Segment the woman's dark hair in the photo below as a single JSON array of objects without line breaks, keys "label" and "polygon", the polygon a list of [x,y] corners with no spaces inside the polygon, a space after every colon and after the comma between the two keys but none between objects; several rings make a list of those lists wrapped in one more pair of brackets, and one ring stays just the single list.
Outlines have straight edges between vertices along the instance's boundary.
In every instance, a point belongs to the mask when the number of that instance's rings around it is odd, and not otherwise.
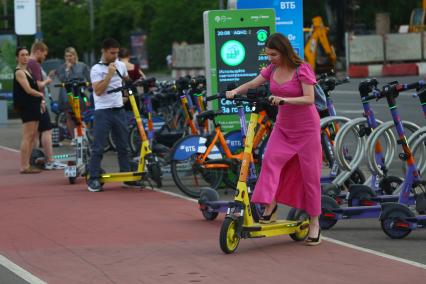
[{"label": "woman's dark hair", "polygon": [[119,54],[119,58],[125,58],[130,57],[131,54],[129,49],[125,48],[120,48]]},{"label": "woman's dark hair", "polygon": [[20,51],[25,50],[29,51],[28,50],[25,46],[20,46],[16,48],[16,57],[18,57],[18,56],[20,52]]},{"label": "woman's dark hair", "polygon": [[267,39],[266,46],[268,48],[278,50],[285,63],[289,65],[293,68],[297,68],[301,63],[302,65],[303,60],[296,54],[287,37],[280,33],[274,33]]},{"label": "woman's dark hair", "polygon": [[102,44],[102,48],[106,50],[106,49],[115,48],[120,48],[120,45],[118,41],[113,38],[107,38],[103,40]]}]

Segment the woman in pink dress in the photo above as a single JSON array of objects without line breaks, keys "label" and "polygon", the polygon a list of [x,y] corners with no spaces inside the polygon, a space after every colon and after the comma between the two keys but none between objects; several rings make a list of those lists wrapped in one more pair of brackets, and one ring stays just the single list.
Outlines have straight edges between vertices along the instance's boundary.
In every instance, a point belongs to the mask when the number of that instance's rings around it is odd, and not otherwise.
[{"label": "woman in pink dress", "polygon": [[309,64],[302,61],[294,51],[288,39],[279,32],[270,36],[267,41],[265,51],[271,63],[267,68],[263,69],[257,77],[233,90],[227,92],[226,96],[230,98],[239,93],[245,93],[248,89],[255,88],[269,80],[272,95],[270,99],[272,104],[277,105],[281,102],[285,103],[279,106],[278,115],[265,152],[261,171],[251,201],[255,203],[266,204],[264,213],[260,220],[262,224],[276,221],[277,209],[277,202],[296,208],[305,210],[310,217],[309,234],[306,241],[306,245],[318,245],[321,241],[320,237],[319,216],[321,212],[321,197],[320,180],[322,164],[322,150],[320,140],[320,119],[314,104],[314,85],[316,81],[316,77]]}]

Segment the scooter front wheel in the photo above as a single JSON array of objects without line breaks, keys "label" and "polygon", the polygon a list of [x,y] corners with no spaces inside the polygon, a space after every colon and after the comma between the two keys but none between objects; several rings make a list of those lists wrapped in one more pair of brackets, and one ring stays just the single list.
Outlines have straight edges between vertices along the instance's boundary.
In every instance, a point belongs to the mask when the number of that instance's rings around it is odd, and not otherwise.
[{"label": "scooter front wheel", "polygon": [[[295,221],[304,221],[309,220],[309,216],[305,211],[292,208],[289,213],[287,217],[288,220]],[[306,239],[308,235],[309,231],[309,227],[304,229],[303,229],[296,233],[288,235],[295,241],[302,241]]]},{"label": "scooter front wheel", "polygon": [[[209,188],[205,188],[201,190],[201,192],[199,200],[199,204],[208,203],[214,201],[218,201],[219,199],[219,195],[216,190]],[[211,221],[216,219],[219,214],[220,213],[212,211],[214,212],[209,211],[206,209],[201,209],[202,214],[206,220],[207,220]]]},{"label": "scooter front wheel", "polygon": [[220,233],[220,246],[223,252],[227,254],[230,254],[234,252],[237,248],[238,247],[241,236],[237,233],[239,224],[237,219],[234,219],[230,217],[226,217],[222,225]]}]

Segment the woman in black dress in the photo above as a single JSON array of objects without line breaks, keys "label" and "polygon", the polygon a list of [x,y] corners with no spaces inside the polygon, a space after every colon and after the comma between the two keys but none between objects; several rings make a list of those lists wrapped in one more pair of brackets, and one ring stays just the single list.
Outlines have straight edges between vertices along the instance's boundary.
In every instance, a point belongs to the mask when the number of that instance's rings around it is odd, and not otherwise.
[{"label": "woman in black dress", "polygon": [[13,93],[14,105],[15,109],[19,114],[23,123],[23,135],[20,148],[21,157],[20,158],[20,173],[27,174],[37,173],[41,172],[40,170],[32,167],[30,167],[30,157],[38,131],[38,124],[41,117],[41,113],[46,109],[44,95],[38,91],[37,83],[27,69],[27,65],[29,57],[29,53],[27,49],[23,47],[18,47],[16,51],[17,63],[18,61],[14,76]]}]

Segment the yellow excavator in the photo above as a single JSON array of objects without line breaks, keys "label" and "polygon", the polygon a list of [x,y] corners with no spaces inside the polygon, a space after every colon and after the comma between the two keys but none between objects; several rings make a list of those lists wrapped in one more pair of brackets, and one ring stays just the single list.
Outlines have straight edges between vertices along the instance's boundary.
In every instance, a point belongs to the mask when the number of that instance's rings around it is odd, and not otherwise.
[{"label": "yellow excavator", "polygon": [[408,32],[421,32],[426,30],[426,0],[423,0],[423,3],[422,8],[417,8],[412,11],[410,18],[409,28]]},{"label": "yellow excavator", "polygon": [[[335,68],[336,60],[336,55],[335,51],[333,47],[330,43],[328,39],[328,34],[329,28],[325,26],[321,17],[317,16],[312,19],[312,26],[309,28],[304,28],[304,33],[307,33],[306,39],[306,43],[304,49],[305,61],[309,63],[315,71],[316,69],[321,69],[323,72],[325,68],[329,70]],[[322,49],[326,56],[326,60],[321,60],[319,54],[319,45],[321,45]]]}]

